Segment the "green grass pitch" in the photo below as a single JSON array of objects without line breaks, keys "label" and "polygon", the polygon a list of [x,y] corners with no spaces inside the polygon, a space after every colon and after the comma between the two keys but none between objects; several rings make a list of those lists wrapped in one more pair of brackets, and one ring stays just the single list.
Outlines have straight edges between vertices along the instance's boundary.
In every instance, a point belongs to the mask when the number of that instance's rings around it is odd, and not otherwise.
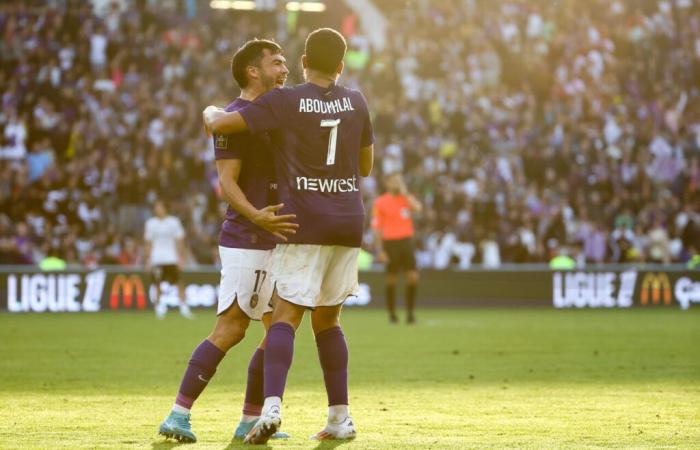
[{"label": "green grass pitch", "polygon": [[[408,449],[413,448],[700,448],[700,310],[594,310],[502,309],[420,310],[418,326],[389,325],[382,310],[347,310],[342,319],[351,352],[350,399],[359,438],[352,442],[316,444],[308,439],[324,425],[326,412],[325,391],[307,318],[297,334],[295,360],[289,376],[283,414],[283,429],[293,437],[285,442],[271,441],[270,448]],[[132,448],[167,449],[180,445],[157,436],[156,429],[171,406],[191,350],[207,335],[213,323],[212,311],[200,311],[195,321],[182,320],[174,311],[163,321],[158,323],[150,313],[112,313],[69,315],[0,315],[0,448]],[[214,379],[193,408],[193,428],[200,441],[190,448],[226,449],[243,447],[230,439],[243,401],[247,360],[261,336],[259,324],[252,323],[245,341],[227,354]]]}]

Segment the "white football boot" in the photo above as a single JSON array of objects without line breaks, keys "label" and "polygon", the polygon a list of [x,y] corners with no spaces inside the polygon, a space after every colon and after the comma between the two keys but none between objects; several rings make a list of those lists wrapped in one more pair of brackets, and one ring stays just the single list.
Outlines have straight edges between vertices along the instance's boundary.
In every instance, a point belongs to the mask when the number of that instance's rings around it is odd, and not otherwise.
[{"label": "white football boot", "polygon": [[356,436],[356,431],[351,416],[346,416],[342,421],[335,423],[329,420],[325,428],[310,438],[313,440],[345,440],[354,439]]},{"label": "white football boot", "polygon": [[258,445],[267,443],[271,436],[275,434],[279,429],[281,425],[281,415],[280,406],[276,405],[272,405],[267,411],[264,411],[256,423],[244,439],[244,443]]}]

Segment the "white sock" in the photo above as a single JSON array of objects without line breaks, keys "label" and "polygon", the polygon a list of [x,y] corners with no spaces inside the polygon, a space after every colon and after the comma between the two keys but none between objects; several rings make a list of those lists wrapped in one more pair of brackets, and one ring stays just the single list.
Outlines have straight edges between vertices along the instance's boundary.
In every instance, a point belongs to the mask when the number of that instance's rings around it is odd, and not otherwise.
[{"label": "white sock", "polygon": [[269,411],[272,407],[276,406],[281,412],[281,399],[280,397],[272,396],[274,397],[269,397],[265,398],[263,407],[262,412],[263,410],[263,414],[267,411]]},{"label": "white sock", "polygon": [[189,409],[177,404],[174,404],[171,411],[183,414],[188,414],[190,413],[190,409]]},{"label": "white sock", "polygon": [[258,419],[261,416],[258,416],[242,414],[241,417],[240,421],[243,422],[247,423]]},{"label": "white sock", "polygon": [[328,419],[328,423],[333,423],[337,424],[342,422],[346,418],[349,416],[349,405],[333,405],[329,406]]}]

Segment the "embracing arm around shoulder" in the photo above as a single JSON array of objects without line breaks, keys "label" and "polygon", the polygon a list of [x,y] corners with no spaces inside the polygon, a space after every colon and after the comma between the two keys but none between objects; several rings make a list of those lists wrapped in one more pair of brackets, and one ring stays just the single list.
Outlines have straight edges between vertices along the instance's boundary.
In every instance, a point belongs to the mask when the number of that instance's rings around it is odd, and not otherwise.
[{"label": "embracing arm around shoulder", "polygon": [[227,112],[221,108],[211,105],[203,111],[203,119],[207,133],[226,134],[230,134],[245,131],[249,128],[239,112]]}]

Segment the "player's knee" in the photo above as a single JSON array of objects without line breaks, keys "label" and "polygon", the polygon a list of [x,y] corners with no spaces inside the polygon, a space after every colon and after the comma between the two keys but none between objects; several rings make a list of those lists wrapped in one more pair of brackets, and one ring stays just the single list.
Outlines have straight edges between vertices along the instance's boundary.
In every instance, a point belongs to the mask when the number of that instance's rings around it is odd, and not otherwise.
[{"label": "player's knee", "polygon": [[311,322],[314,335],[317,335],[323,331],[331,328],[340,326],[339,320],[341,308],[340,306],[336,307],[319,307],[314,310],[311,315]]},{"label": "player's knee", "polygon": [[386,284],[389,285],[396,285],[396,284],[398,280],[398,276],[394,273],[387,273],[385,279]]},{"label": "player's knee", "polygon": [[340,326],[339,319],[337,316],[328,317],[328,316],[312,314],[311,322],[314,335],[317,335],[321,332],[330,328],[336,327]]},{"label": "player's knee", "polygon": [[230,321],[226,322],[222,322],[218,323],[214,330],[208,338],[212,343],[222,350],[226,351],[241,341],[245,336],[246,331],[248,327],[248,323],[243,321]]},{"label": "player's knee", "polygon": [[300,324],[304,314],[305,309],[304,308],[285,301],[280,301],[274,308],[272,320],[273,323],[283,322],[289,324],[296,330]]},{"label": "player's knee", "polygon": [[417,284],[417,283],[419,279],[419,275],[417,271],[408,271],[406,274],[406,279],[408,283],[413,284]]}]

